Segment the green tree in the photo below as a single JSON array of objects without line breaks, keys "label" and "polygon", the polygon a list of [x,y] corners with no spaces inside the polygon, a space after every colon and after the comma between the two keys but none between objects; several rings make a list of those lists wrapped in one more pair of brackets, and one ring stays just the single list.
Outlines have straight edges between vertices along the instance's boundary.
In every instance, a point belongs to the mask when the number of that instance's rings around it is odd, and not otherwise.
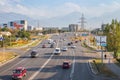
[{"label": "green tree", "polygon": [[2,28],[1,31],[9,31],[9,28],[6,26]]},{"label": "green tree", "polygon": [[114,58],[117,58],[117,52],[119,51],[120,47],[120,22],[119,22],[116,20],[112,20],[111,24],[107,24],[105,30],[104,31],[104,35],[108,36],[107,37],[107,47],[105,47],[109,50],[107,51],[114,51]]},{"label": "green tree", "polygon": [[29,39],[30,37],[30,33],[26,31],[22,30],[20,31],[18,31],[17,37],[24,38],[28,38]]}]

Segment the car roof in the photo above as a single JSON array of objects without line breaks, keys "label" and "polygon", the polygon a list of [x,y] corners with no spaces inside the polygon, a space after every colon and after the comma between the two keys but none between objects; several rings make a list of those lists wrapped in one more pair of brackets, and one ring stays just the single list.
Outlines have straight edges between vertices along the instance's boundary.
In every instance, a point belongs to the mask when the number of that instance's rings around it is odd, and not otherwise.
[{"label": "car roof", "polygon": [[59,48],[54,48],[57,49],[61,49]]},{"label": "car roof", "polygon": [[37,50],[32,50],[32,52],[37,52]]},{"label": "car roof", "polygon": [[71,61],[63,61],[63,63],[69,63]]},{"label": "car roof", "polygon": [[26,69],[24,67],[17,67],[17,71],[18,70]]}]

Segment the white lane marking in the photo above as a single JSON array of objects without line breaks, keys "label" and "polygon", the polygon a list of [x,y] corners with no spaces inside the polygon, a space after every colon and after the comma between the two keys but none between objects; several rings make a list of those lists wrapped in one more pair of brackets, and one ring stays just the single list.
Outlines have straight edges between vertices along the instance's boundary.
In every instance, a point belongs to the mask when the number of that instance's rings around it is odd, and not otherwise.
[{"label": "white lane marking", "polygon": [[75,67],[75,54],[73,50],[73,56],[74,56],[73,60],[72,69],[70,75],[71,80],[72,80],[73,75]]},{"label": "white lane marking", "polygon": [[4,73],[10,69],[11,69],[22,62],[26,60],[24,59],[20,61],[11,67],[7,69],[0,73]]},{"label": "white lane marking", "polygon": [[42,69],[46,66],[53,56],[53,53],[48,60],[42,65],[40,69],[33,74],[29,79],[29,80],[33,80],[39,73],[39,71],[40,73]]},{"label": "white lane marking", "polygon": [[56,47],[58,47],[59,41],[60,40],[57,40],[57,44]]}]

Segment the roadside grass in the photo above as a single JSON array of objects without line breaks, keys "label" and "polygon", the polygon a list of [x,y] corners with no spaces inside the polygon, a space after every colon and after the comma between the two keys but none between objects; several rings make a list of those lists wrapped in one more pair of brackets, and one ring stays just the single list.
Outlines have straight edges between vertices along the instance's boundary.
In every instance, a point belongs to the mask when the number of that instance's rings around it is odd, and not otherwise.
[{"label": "roadside grass", "polygon": [[96,68],[97,68],[99,73],[104,75],[108,77],[119,77],[115,74],[110,70],[106,67],[105,63],[103,64],[102,65],[101,59],[94,59],[95,61]]},{"label": "roadside grass", "polygon": [[2,63],[7,61],[19,55],[15,54],[17,53],[11,52],[0,52],[0,63]]},{"label": "roadside grass", "polygon": [[91,50],[96,50],[94,48],[90,47],[84,42],[83,43],[83,47],[85,47]]},{"label": "roadside grass", "polygon": [[[12,52],[0,52],[0,64],[8,61],[16,57],[17,56],[18,56],[16,53]],[[39,36],[38,39],[39,40],[37,40],[27,47],[21,48],[21,50],[26,50],[30,48],[30,47],[34,47],[35,46],[43,40],[46,39],[47,39],[51,36],[46,35],[48,36],[44,35],[46,36]],[[11,48],[24,46],[28,44],[18,44],[17,45],[11,46],[10,45]],[[30,43],[32,42],[30,41],[29,40],[28,45]]]},{"label": "roadside grass", "polygon": [[47,39],[51,36],[46,36],[48,35],[39,37],[39,40],[35,41],[31,46],[30,44],[30,47],[34,47],[35,46],[43,40]]},{"label": "roadside grass", "polygon": [[89,47],[84,41],[83,43],[82,41],[81,46],[86,48],[89,49],[83,52],[90,53],[92,52],[90,51],[95,51],[95,49],[91,47]]},{"label": "roadside grass", "polygon": [[[31,41],[28,41],[28,43],[25,44],[16,44],[16,45],[9,46],[7,48],[23,47],[22,46],[26,46],[26,47],[21,48],[22,50],[27,50],[28,48],[36,46],[37,44],[43,40],[49,38],[50,36],[47,35],[39,36],[36,37],[37,38],[36,41],[34,41],[34,42],[32,41],[32,42]],[[31,42],[32,44],[30,44]],[[26,46],[27,44],[28,46]],[[32,43],[33,42],[33,43]],[[30,44],[30,45],[29,44]]]}]

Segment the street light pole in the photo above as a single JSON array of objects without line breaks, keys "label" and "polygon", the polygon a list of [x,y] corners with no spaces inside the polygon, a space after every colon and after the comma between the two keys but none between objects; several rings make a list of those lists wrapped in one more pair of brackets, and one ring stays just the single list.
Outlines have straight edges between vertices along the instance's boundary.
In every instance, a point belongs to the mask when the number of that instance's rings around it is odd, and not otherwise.
[{"label": "street light pole", "polygon": [[11,45],[11,34],[10,36],[10,47]]},{"label": "street light pole", "polygon": [[3,61],[5,58],[5,54],[4,56],[5,52],[5,46],[4,41],[4,37],[2,35],[2,40],[3,52],[2,51],[3,55]]},{"label": "street light pole", "polygon": [[101,62],[103,66],[103,50],[101,44],[101,40],[102,42],[101,37],[100,35],[100,40],[101,52]]}]

